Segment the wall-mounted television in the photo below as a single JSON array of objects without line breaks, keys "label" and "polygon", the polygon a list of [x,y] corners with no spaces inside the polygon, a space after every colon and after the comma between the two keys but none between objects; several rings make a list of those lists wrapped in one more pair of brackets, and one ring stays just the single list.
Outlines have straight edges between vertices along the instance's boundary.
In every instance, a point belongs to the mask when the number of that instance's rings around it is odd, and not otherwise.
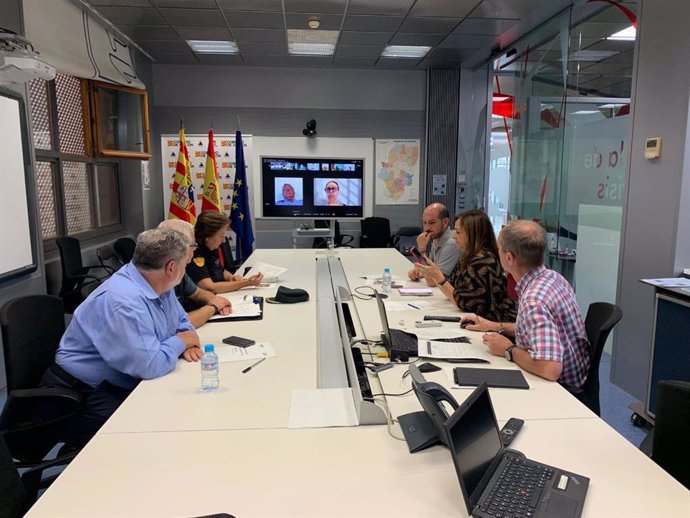
[{"label": "wall-mounted television", "polygon": [[262,185],[262,216],[266,218],[336,218],[363,218],[364,192],[364,159],[261,157]]}]

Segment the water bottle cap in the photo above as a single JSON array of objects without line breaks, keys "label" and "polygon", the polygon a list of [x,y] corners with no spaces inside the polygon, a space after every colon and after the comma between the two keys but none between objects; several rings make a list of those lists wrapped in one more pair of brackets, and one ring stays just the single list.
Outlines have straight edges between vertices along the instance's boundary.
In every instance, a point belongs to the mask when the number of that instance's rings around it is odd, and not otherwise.
[{"label": "water bottle cap", "polygon": [[390,273],[390,268],[384,268],[384,273]]},{"label": "water bottle cap", "polygon": [[204,347],[204,352],[206,353],[210,352],[214,352],[214,345],[212,344],[205,344]]}]

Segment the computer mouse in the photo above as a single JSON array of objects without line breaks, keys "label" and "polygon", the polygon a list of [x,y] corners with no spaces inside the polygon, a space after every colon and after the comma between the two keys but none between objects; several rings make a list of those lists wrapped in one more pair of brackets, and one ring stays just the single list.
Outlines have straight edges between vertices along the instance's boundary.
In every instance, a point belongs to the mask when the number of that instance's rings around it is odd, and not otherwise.
[{"label": "computer mouse", "polygon": [[472,320],[466,320],[462,322],[461,321],[460,327],[463,329],[467,328],[467,326],[472,325],[476,325],[477,323],[476,321]]},{"label": "computer mouse", "polygon": [[418,368],[420,372],[425,373],[429,372],[433,372],[441,370],[441,367],[438,366],[428,362],[419,365]]}]

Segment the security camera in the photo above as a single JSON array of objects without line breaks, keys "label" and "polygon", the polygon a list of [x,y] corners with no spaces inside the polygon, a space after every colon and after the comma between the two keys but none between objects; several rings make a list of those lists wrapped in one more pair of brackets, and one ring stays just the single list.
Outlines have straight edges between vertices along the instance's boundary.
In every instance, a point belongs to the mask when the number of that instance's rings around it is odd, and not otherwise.
[{"label": "security camera", "polygon": [[316,134],[316,121],[313,119],[306,123],[306,127],[303,131],[303,135],[309,137],[314,137]]}]

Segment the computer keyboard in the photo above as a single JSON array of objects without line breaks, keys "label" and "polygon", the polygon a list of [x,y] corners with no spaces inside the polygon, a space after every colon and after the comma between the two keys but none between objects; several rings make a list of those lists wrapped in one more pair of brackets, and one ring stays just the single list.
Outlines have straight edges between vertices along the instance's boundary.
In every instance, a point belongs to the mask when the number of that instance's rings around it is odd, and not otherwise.
[{"label": "computer keyboard", "polygon": [[352,351],[355,369],[357,374],[358,382],[363,399],[373,399],[373,393],[370,386],[362,354],[360,349],[353,346]]},{"label": "computer keyboard", "polygon": [[458,316],[440,315],[426,315],[422,318],[425,320],[435,320],[445,322],[457,322],[461,321],[462,317]]},{"label": "computer keyboard", "polygon": [[506,463],[481,510],[489,516],[503,517],[510,516],[514,518],[533,516],[546,483],[553,477],[554,471],[548,467],[533,462],[519,456],[507,455]]},{"label": "computer keyboard", "polygon": [[390,329],[390,337],[392,342],[391,349],[400,352],[404,352],[412,355],[417,356],[418,352],[418,340],[415,335],[396,329]]}]

